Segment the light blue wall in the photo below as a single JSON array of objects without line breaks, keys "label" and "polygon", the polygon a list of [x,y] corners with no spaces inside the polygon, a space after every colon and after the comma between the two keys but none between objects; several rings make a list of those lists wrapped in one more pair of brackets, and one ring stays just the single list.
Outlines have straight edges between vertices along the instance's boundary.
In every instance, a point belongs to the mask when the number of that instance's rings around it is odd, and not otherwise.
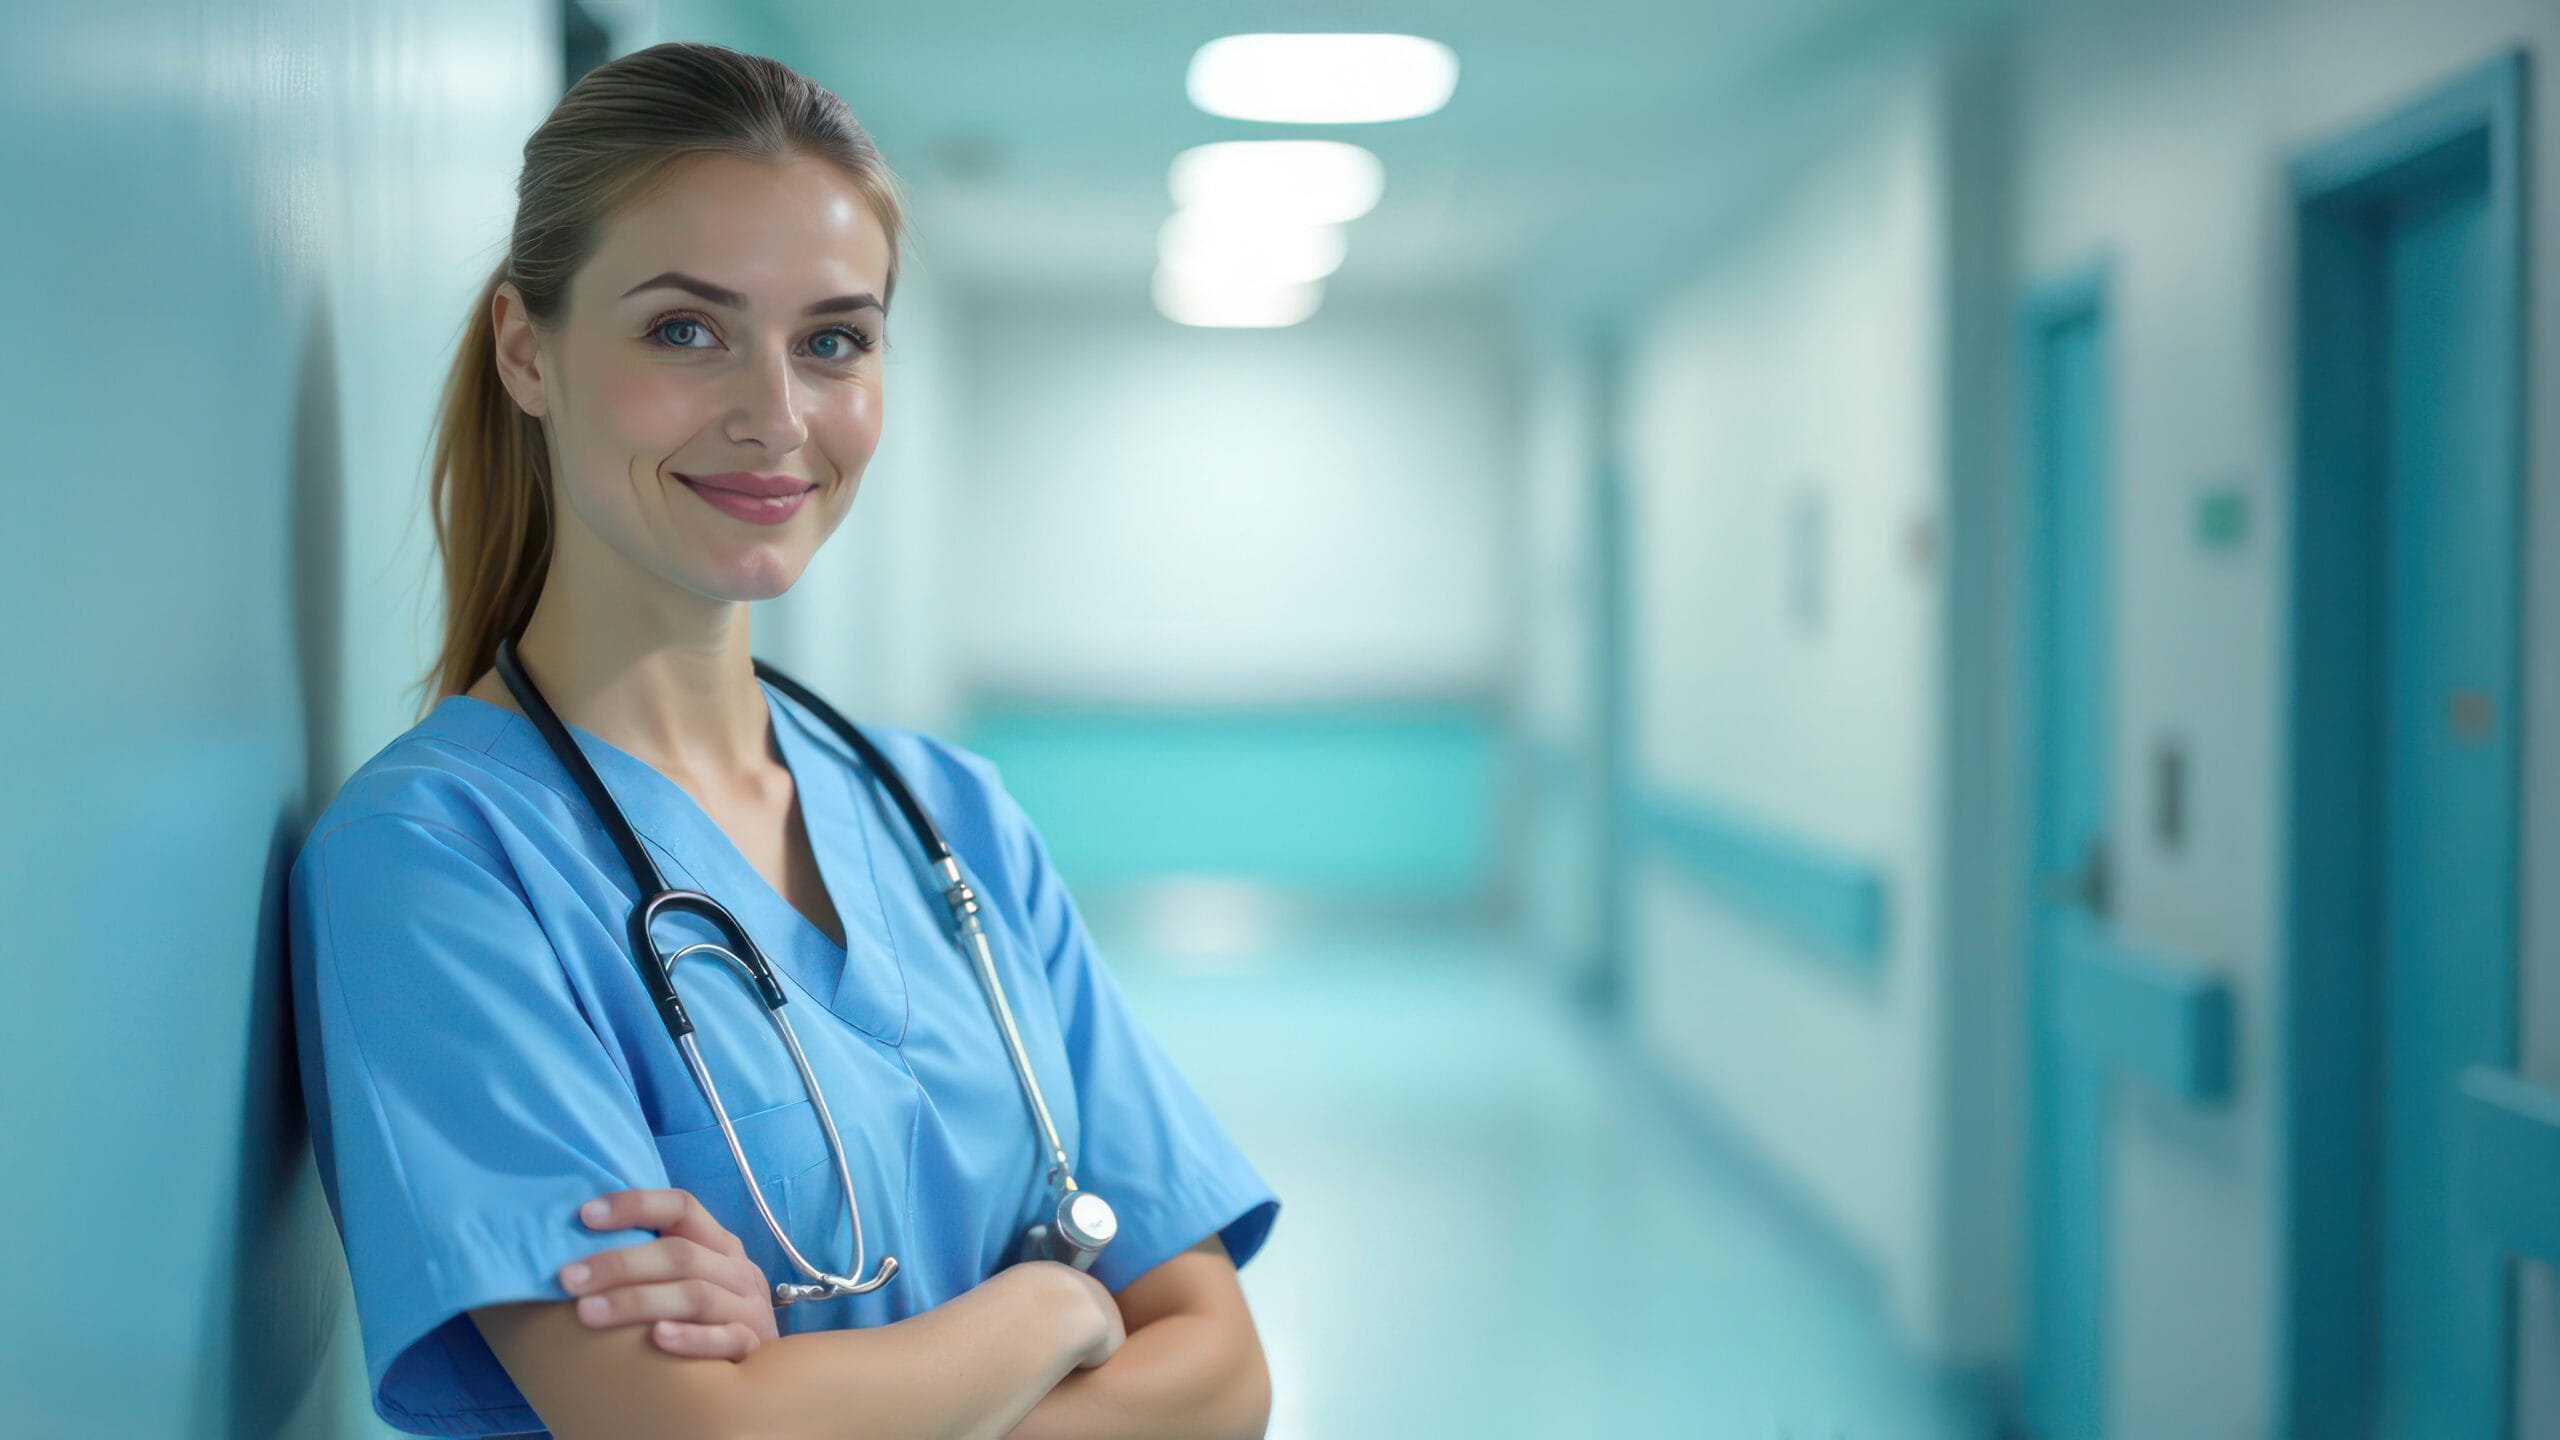
[{"label": "light blue wall", "polygon": [[4,352],[14,450],[0,557],[11,611],[13,700],[0,714],[10,812],[0,871],[14,922],[7,981],[29,1020],[0,1065],[18,1109],[6,1217],[25,1291],[0,1359],[0,1411],[19,1434],[354,1435],[370,1419],[337,1243],[304,1144],[281,963],[279,889],[303,822],[360,754],[406,723],[400,690],[420,660],[402,591],[419,550],[400,548],[432,399],[462,308],[497,252],[517,147],[558,90],[558,58],[548,6],[502,3],[17,5],[0,20],[0,183],[10,197],[0,256],[16,275],[17,338]]}]

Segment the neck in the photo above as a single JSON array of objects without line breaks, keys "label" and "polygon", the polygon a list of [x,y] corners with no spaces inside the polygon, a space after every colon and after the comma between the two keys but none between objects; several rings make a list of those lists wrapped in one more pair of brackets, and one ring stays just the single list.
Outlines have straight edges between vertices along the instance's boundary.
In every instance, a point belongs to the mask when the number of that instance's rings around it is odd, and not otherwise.
[{"label": "neck", "polygon": [[739,601],[712,601],[662,585],[646,588],[581,586],[556,563],[516,648],[520,661],[548,704],[563,720],[614,744],[669,776],[721,783],[765,773],[774,761],[767,705],[753,671],[749,605]]}]

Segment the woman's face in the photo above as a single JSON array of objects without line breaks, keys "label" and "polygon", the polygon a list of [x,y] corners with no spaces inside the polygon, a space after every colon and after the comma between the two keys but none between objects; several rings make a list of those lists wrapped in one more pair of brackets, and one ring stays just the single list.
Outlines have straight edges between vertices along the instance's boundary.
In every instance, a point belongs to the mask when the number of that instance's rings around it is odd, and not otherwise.
[{"label": "woman's face", "polygon": [[[827,163],[799,158],[772,163],[720,156],[686,160],[659,187],[609,222],[598,249],[573,280],[567,319],[556,335],[534,331],[508,283],[497,306],[500,368],[520,405],[546,419],[563,517],[556,533],[564,561],[581,564],[582,529],[631,563],[706,599],[747,602],[785,592],[848,511],[879,436],[889,239],[855,187]],[[739,494],[777,480],[797,499],[775,503]]]}]

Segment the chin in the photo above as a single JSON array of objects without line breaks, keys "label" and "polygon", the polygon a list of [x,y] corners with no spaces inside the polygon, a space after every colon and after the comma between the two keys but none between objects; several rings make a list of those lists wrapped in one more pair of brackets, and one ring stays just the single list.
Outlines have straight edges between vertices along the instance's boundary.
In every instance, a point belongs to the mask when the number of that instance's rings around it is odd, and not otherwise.
[{"label": "chin", "polygon": [[703,576],[702,592],[723,600],[749,602],[772,599],[786,592],[798,581],[806,566],[806,556],[782,556],[767,550],[735,557],[715,575]]}]

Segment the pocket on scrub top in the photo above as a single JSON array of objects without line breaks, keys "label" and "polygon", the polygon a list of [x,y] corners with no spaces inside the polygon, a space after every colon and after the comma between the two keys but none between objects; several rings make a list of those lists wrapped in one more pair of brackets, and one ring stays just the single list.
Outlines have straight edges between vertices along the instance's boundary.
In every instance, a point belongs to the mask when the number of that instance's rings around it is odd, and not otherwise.
[{"label": "pocket on scrub top", "polygon": [[[719,1223],[741,1241],[749,1257],[773,1279],[798,1278],[758,1210],[718,1124],[655,1138],[672,1186],[689,1191]],[[776,1222],[785,1227],[802,1253],[823,1267],[830,1262],[810,1251],[812,1227],[805,1203],[795,1209],[789,1198],[795,1179],[816,1168],[830,1168],[831,1154],[814,1106],[806,1098],[731,1119],[738,1141]]]}]

